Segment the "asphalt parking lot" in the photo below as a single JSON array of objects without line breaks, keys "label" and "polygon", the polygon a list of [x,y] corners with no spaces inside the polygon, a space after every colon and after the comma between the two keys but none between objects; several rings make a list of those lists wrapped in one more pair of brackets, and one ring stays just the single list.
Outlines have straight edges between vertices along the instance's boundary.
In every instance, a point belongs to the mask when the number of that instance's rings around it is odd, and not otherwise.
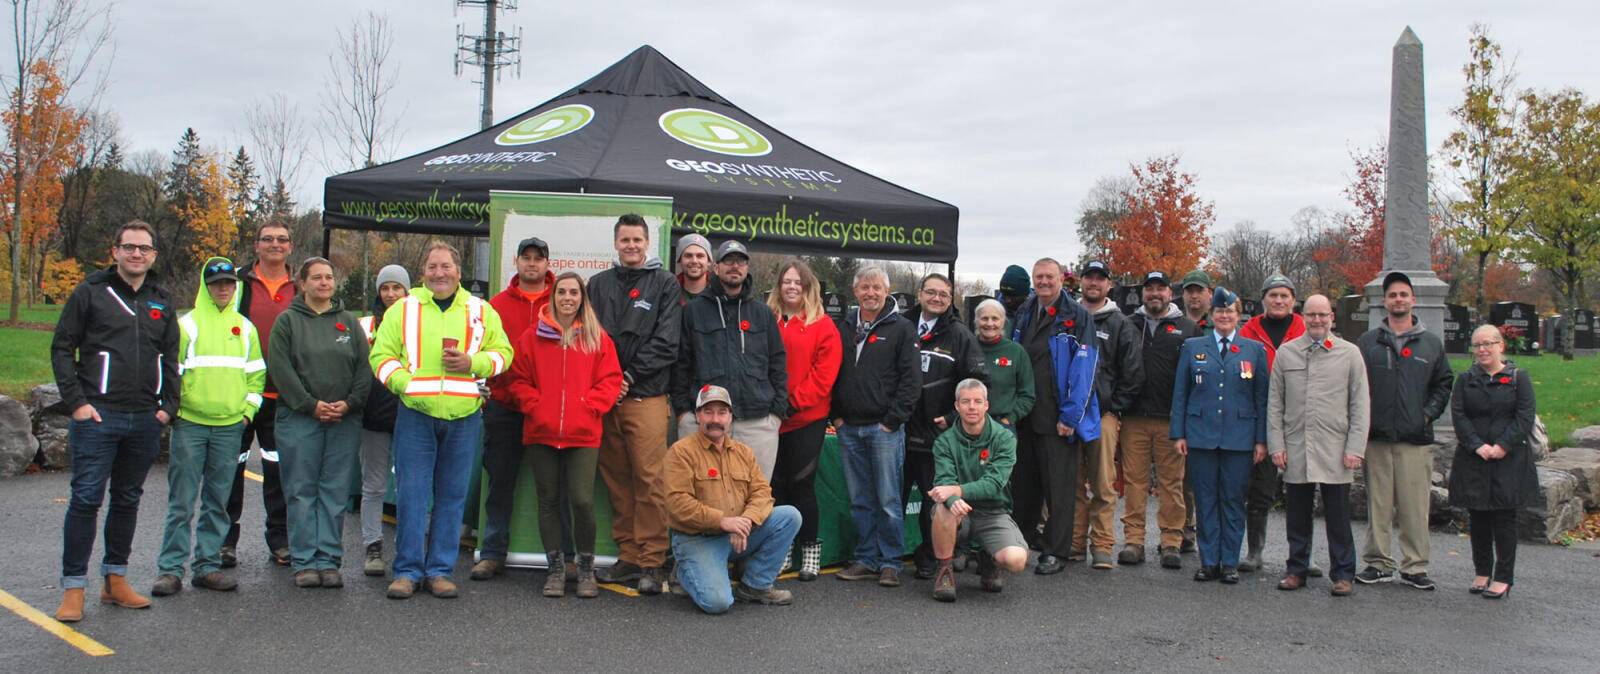
[{"label": "asphalt parking lot", "polygon": [[[810,583],[779,580],[796,598],[788,608],[740,604],[723,616],[703,616],[685,598],[636,597],[605,590],[597,600],[547,599],[539,594],[543,573],[516,569],[487,583],[466,581],[471,552],[464,552],[456,572],[463,596],[445,601],[420,594],[408,602],[385,599],[387,579],[363,577],[359,567],[359,526],[353,514],[346,524],[347,565],[344,589],[296,589],[288,568],[271,564],[262,539],[258,484],[250,483],[236,593],[186,589],[141,611],[101,605],[92,581],[84,620],[57,635],[46,629],[59,598],[60,525],[68,491],[66,474],[0,478],[0,604],[0,661],[6,671],[374,671],[555,669],[585,671],[1176,671],[1465,671],[1600,671],[1600,560],[1594,551],[1528,544],[1519,548],[1518,581],[1509,599],[1490,602],[1465,592],[1472,573],[1467,538],[1435,531],[1431,574],[1441,587],[1432,593],[1397,585],[1358,586],[1353,598],[1331,598],[1325,578],[1294,594],[1274,589],[1285,553],[1281,518],[1274,518],[1267,573],[1248,574],[1239,586],[1192,582],[1194,556],[1181,573],[1150,564],[1104,571],[1078,565],[1055,577],[1020,574],[999,594],[983,593],[974,573],[959,574],[960,599],[951,606],[930,599],[931,583],[906,577],[901,588],[841,582],[829,575]],[[147,483],[129,581],[143,594],[152,582],[166,495],[164,466],[156,467]]]}]

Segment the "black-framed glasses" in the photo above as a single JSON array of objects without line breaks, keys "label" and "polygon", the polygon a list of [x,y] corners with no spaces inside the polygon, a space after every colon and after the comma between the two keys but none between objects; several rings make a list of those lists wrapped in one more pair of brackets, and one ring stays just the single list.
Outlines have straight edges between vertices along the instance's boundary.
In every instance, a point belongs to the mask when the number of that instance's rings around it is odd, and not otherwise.
[{"label": "black-framed glasses", "polygon": [[952,298],[953,296],[949,291],[940,291],[924,289],[921,293],[929,297],[948,300]]},{"label": "black-framed glasses", "polygon": [[119,244],[115,247],[125,254],[141,253],[147,255],[157,252],[157,248],[149,245],[131,244]]},{"label": "black-framed glasses", "polygon": [[1482,342],[1475,342],[1471,344],[1473,349],[1483,349],[1504,343],[1497,340],[1498,341]]}]

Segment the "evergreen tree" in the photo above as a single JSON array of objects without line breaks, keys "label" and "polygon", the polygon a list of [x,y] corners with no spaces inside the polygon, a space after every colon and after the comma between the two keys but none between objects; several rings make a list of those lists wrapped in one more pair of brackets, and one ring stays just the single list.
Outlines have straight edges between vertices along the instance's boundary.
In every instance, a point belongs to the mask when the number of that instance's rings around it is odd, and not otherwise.
[{"label": "evergreen tree", "polygon": [[229,209],[237,231],[237,245],[232,258],[237,262],[241,262],[252,250],[259,216],[257,195],[259,191],[258,178],[253,162],[246,152],[245,148],[241,146],[230,162],[227,174]]}]

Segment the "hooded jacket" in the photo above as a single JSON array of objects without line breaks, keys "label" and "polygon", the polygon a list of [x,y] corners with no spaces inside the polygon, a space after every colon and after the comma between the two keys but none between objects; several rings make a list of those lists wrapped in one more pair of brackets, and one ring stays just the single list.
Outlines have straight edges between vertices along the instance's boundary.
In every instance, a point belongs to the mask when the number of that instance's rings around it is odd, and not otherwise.
[{"label": "hooded jacket", "polygon": [[590,278],[587,283],[591,304],[601,324],[616,346],[619,363],[629,384],[628,395],[639,399],[671,393],[670,377],[679,353],[683,301],[681,289],[673,275],[663,269],[660,259],[651,257],[639,268],[628,268],[619,264]]},{"label": "hooded jacket", "polygon": [[[399,398],[379,382],[378,385],[370,387],[368,398],[363,411],[363,429],[384,433],[393,433],[399,402]],[[371,315],[359,319],[367,338],[370,357],[370,346],[382,321],[383,315],[387,308],[383,304],[381,297],[374,296],[372,300]]]},{"label": "hooded jacket", "polygon": [[837,327],[829,317],[824,314],[809,324],[803,323],[803,317],[791,317],[778,323],[784,344],[789,402],[794,411],[780,426],[780,434],[793,431],[827,417],[843,357],[842,345]]},{"label": "hooded jacket", "polygon": [[1427,445],[1433,442],[1432,422],[1442,415],[1450,401],[1452,376],[1442,340],[1428,331],[1419,320],[1414,320],[1412,328],[1402,334],[1394,333],[1385,318],[1380,326],[1361,335],[1356,342],[1365,362],[1371,397],[1371,421],[1369,440]]},{"label": "hooded jacket", "polygon": [[[1186,338],[1203,336],[1200,330],[1176,305],[1169,303],[1165,312],[1158,317],[1151,317],[1143,305],[1128,318],[1128,329],[1142,340],[1140,359],[1143,382],[1136,397],[1131,413],[1138,416],[1170,418],[1178,359]],[[1154,332],[1148,327],[1153,324]]]},{"label": "hooded jacket", "polygon": [[964,500],[975,509],[989,514],[1010,513],[1012,509],[1012,500],[1010,491],[1011,477],[1016,461],[1016,435],[1001,428],[999,422],[986,418],[983,430],[976,436],[967,434],[959,420],[937,438],[933,446],[934,472],[934,486],[957,485],[962,488],[961,498],[951,497],[944,503],[950,507],[957,500]]},{"label": "hooded jacket", "polygon": [[[488,301],[500,316],[502,328],[506,334],[508,342],[514,346],[520,344],[523,333],[539,325],[541,309],[549,305],[556,275],[548,270],[545,275],[546,289],[534,296],[520,290],[518,276],[514,274],[508,282],[507,287]],[[508,374],[503,373],[488,381],[492,400],[509,409],[517,409],[516,401],[510,396]]]},{"label": "hooded jacket", "polygon": [[1101,413],[1111,413],[1120,417],[1130,411],[1143,384],[1142,360],[1141,355],[1143,340],[1133,331],[1125,315],[1115,301],[1108,299],[1098,311],[1092,312],[1099,355],[1095,377],[1095,389]]},{"label": "hooded jacket", "polygon": [[[228,304],[219,308],[210,296],[207,285],[202,283],[198,289],[194,309],[179,317],[179,369],[182,379],[182,391],[178,417],[194,423],[209,426],[226,426],[253,419],[262,404],[262,393],[266,377],[266,367],[257,330],[252,323],[237,311],[238,294],[237,289]],[[214,260],[228,261],[224,258],[212,257],[202,263],[202,269]]]},{"label": "hooded jacket", "polygon": [[911,416],[920,394],[921,384],[920,352],[916,344],[915,327],[900,315],[897,302],[890,295],[876,320],[862,324],[859,307],[838,323],[843,356],[833,395],[831,419],[843,419],[849,425],[880,424],[892,430],[900,429]]},{"label": "hooded jacket", "polygon": [[599,348],[594,352],[585,351],[579,340],[563,346],[561,329],[547,303],[540,311],[538,325],[524,331],[516,345],[512,369],[502,376],[507,398],[515,403],[509,407],[524,414],[522,442],[526,445],[539,444],[561,449],[576,447],[598,447],[602,434],[602,416],[616,404],[621,390],[622,374],[616,359],[615,346],[602,330]]},{"label": "hooded jacket", "polygon": [[[476,413],[483,403],[475,380],[500,374],[508,369],[514,353],[493,307],[459,287],[447,310],[441,313],[430,289],[414,288],[386,311],[373,344],[370,360],[378,380],[399,396],[402,403],[415,411],[443,420],[461,419]],[[444,339],[456,340],[458,349],[472,357],[471,372],[445,372],[442,356]]]},{"label": "hooded jacket", "polygon": [[1239,335],[1258,342],[1265,348],[1269,373],[1275,361],[1277,350],[1284,344],[1305,334],[1306,329],[1303,317],[1296,313],[1290,313],[1290,323],[1279,346],[1274,346],[1263,323],[1264,315],[1255,316],[1241,325],[1238,331]]},{"label": "hooded jacket", "polygon": [[730,391],[734,419],[758,419],[771,414],[783,419],[792,413],[788,402],[787,363],[782,335],[771,310],[755,296],[747,280],[737,294],[729,295],[719,280],[689,301],[683,309],[683,341],[672,377],[673,391],[672,405],[675,415],[693,411],[695,393],[704,385],[719,385]]},{"label": "hooded jacket", "polygon": [[297,295],[274,324],[269,348],[268,369],[278,384],[279,404],[304,416],[314,416],[317,402],[345,402],[349,408],[346,417],[361,414],[373,380],[372,372],[368,359],[368,345],[354,316],[343,309],[338,299],[333,299],[329,310],[319,313],[311,308],[302,295]]},{"label": "hooded jacket", "polygon": [[1093,317],[1085,308],[1062,292],[1045,310],[1048,325],[1034,326],[1040,313],[1038,294],[1031,296],[1019,307],[1013,337],[1029,354],[1035,378],[1036,403],[1026,422],[1036,434],[1055,434],[1057,422],[1074,429],[1073,440],[1088,441],[1100,438],[1100,414],[1094,383],[1099,355]]},{"label": "hooded jacket", "polygon": [[[937,426],[934,419],[944,417],[947,429],[959,421],[955,407],[957,383],[971,377],[988,384],[990,377],[983,351],[976,338],[960,319],[959,313],[953,305],[936,318],[928,334],[918,339],[922,384],[919,398],[906,427],[906,450],[931,452],[935,441],[944,431]],[[922,311],[918,303],[901,316],[910,325],[918,327]]]},{"label": "hooded jacket", "polygon": [[125,412],[167,412],[172,419],[179,413],[180,388],[177,313],[168,292],[159,284],[157,274],[149,271],[137,292],[122,280],[114,266],[91,274],[70,293],[55,329],[51,347],[51,366],[64,406],[73,411],[87,403],[102,409]]}]

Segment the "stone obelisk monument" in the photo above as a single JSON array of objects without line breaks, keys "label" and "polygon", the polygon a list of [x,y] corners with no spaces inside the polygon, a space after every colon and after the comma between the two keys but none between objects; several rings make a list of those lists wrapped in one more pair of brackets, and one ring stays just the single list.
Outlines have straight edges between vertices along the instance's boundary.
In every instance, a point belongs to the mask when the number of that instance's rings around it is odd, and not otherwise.
[{"label": "stone obelisk monument", "polygon": [[1423,45],[1408,26],[1393,47],[1390,122],[1386,176],[1385,215],[1386,225],[1383,256],[1383,271],[1365,287],[1370,309],[1369,328],[1376,328],[1387,315],[1383,305],[1382,277],[1393,271],[1404,272],[1412,281],[1416,300],[1413,313],[1423,326],[1443,339],[1447,286],[1432,270],[1424,90]]}]

